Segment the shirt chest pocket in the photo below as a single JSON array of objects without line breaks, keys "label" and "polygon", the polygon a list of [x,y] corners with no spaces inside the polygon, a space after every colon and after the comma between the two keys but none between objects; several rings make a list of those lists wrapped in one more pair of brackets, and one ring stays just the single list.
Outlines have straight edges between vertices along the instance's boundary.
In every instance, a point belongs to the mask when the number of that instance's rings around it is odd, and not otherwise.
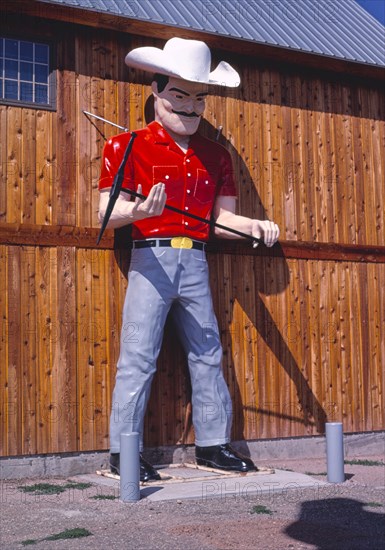
[{"label": "shirt chest pocket", "polygon": [[153,185],[154,185],[160,182],[165,184],[167,197],[167,200],[169,200],[177,197],[178,193],[178,189],[181,187],[179,179],[179,170],[178,166],[173,165],[167,166],[163,165],[159,166],[155,165],[153,168]]},{"label": "shirt chest pocket", "polygon": [[203,169],[197,169],[197,174],[194,191],[194,197],[199,203],[206,204],[214,201],[215,197],[216,188],[216,184],[215,180],[211,177],[207,171]]}]

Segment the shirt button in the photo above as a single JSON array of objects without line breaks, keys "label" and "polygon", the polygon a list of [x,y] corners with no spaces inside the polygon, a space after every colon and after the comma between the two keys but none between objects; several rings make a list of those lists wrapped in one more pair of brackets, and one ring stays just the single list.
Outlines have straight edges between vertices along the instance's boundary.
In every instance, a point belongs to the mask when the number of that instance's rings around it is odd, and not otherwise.
[{"label": "shirt button", "polygon": [[[205,184],[208,184],[210,182],[207,180],[205,180]],[[168,177],[167,175],[166,177]]]},{"label": "shirt button", "polygon": [[186,162],[189,163],[190,163],[190,159],[186,159]]},{"label": "shirt button", "polygon": [[188,189],[187,192],[189,195],[191,191]]},{"label": "shirt button", "polygon": [[185,225],[188,226],[188,222],[185,222]]},{"label": "shirt button", "polygon": [[165,179],[169,179],[170,176],[169,175],[165,175]]},{"label": "shirt button", "polygon": [[190,209],[186,206],[185,209],[186,210]]},{"label": "shirt button", "polygon": [[188,173],[187,176],[190,177],[191,177],[191,173]]}]

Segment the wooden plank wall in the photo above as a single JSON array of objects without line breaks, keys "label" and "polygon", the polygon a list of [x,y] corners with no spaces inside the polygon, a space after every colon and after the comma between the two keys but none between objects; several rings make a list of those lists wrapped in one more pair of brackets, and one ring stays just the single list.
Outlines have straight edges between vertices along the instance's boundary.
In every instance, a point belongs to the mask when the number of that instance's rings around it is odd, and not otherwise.
[{"label": "wooden plank wall", "polygon": [[[266,254],[244,246],[240,255],[217,243],[209,254],[213,294],[224,346],[224,370],[235,403],[233,438],[248,439],[312,435],[322,433],[325,420],[343,420],[345,432],[380,430],[384,427],[385,265],[363,249],[359,262],[353,257],[322,257],[285,254],[284,241],[329,243],[378,247],[384,257],[385,194],[384,189],[385,161],[384,95],[377,86],[305,74],[284,67],[271,68],[256,60],[226,56],[242,73],[242,88],[228,92],[217,88],[209,98],[203,130],[209,136],[220,123],[224,127],[222,141],[232,153],[239,187],[239,209],[245,216],[268,216],[281,226],[282,250]],[[127,252],[113,249],[110,236],[99,249],[90,243],[97,232],[98,178],[103,138],[82,113],[82,108],[134,129],[145,125],[146,101],[150,94],[148,77],[124,67],[124,54],[134,46],[159,44],[154,40],[66,25],[40,25],[43,35],[57,41],[57,108],[54,112],[1,105],[0,270],[1,456],[107,449],[109,413],[119,342],[121,308],[126,286]],[[146,422],[146,445],[152,446],[194,441],[189,421],[189,384],[183,357],[169,324]],[[116,133],[110,125],[95,123],[106,138]],[[62,238],[63,226],[73,232],[67,240]],[[50,227],[50,237],[43,238],[43,227]]]}]

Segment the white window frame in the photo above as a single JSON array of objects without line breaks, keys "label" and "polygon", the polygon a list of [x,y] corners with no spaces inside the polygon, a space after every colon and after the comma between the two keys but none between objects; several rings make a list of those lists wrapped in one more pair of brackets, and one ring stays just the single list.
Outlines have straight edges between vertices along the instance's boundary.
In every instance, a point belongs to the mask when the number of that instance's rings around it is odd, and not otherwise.
[{"label": "white window frame", "polygon": [[[22,39],[4,35],[0,35],[0,60],[2,60],[2,64],[0,64],[0,104],[30,107],[42,110],[56,110],[56,88],[55,73],[53,70],[53,48],[51,43],[44,41],[29,39]],[[6,41],[15,42],[17,45],[17,57],[8,57],[6,54]],[[23,44],[27,44],[32,45],[32,58],[27,60],[22,59],[21,50]],[[48,50],[47,62],[39,60],[36,55],[37,50],[37,46],[45,46]],[[40,86],[47,88],[47,102],[42,102],[36,101],[36,95]],[[5,97],[6,93],[6,87],[8,83],[13,83],[17,91],[17,97]],[[31,100],[22,98],[22,93],[23,85],[27,86],[31,85],[32,95]],[[47,79],[43,82],[37,81],[37,68],[42,70],[47,69]],[[6,65],[10,66],[10,64],[15,64],[15,74],[6,78]],[[31,78],[22,78],[23,64],[26,69],[30,64],[31,68]]]}]

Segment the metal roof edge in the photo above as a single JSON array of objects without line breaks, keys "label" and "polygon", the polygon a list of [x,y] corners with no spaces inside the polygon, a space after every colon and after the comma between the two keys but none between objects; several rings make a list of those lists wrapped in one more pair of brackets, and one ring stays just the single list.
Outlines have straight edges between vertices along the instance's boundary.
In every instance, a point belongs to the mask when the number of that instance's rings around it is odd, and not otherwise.
[{"label": "metal roof edge", "polygon": [[[139,23],[151,26],[156,26],[171,29],[176,29],[193,33],[221,38],[227,41],[233,41],[242,42],[251,45],[260,46],[288,52],[292,54],[297,53],[306,56],[310,58],[329,59],[343,63],[375,69],[379,70],[385,67],[385,59],[383,64],[372,63],[365,61],[312,51],[304,49],[276,44],[267,41],[263,41],[242,37],[238,37],[202,29],[197,29],[190,25],[186,26],[174,25],[164,21],[160,22],[143,18],[128,16],[110,11],[97,9],[80,5],[54,2],[50,0],[34,0],[28,5],[38,5],[51,6],[55,9],[78,12],[86,12],[97,15],[106,16],[114,20],[123,20],[129,22],[135,29],[135,23]],[[4,7],[8,4],[18,4],[17,0],[4,0]],[[80,24],[87,26],[87,22],[73,21],[73,23]],[[20,4],[24,4],[23,0],[21,0]],[[122,28],[119,32],[125,32]],[[375,23],[381,24],[374,19]],[[224,49],[231,51],[228,47]],[[29,12],[25,15],[32,15]],[[44,14],[39,16],[44,18]]]}]

